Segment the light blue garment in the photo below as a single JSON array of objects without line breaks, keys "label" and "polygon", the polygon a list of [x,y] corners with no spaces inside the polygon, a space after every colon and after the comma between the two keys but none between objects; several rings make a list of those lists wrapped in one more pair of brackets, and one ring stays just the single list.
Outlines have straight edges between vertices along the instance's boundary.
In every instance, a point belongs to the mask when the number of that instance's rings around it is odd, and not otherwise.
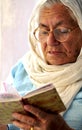
[{"label": "light blue garment", "polygon": [[64,118],[65,120],[71,128],[74,128],[76,130],[82,130],[82,87],[81,89],[76,96],[73,101],[71,105],[67,111],[64,115]]},{"label": "light blue garment", "polygon": [[31,90],[32,92],[35,88],[35,86],[31,83],[29,75],[27,73],[24,68],[22,63],[20,62],[12,69],[11,74],[13,78],[13,84],[16,88],[18,92],[21,96],[23,96],[30,92]]},{"label": "light blue garment", "polygon": [[[29,76],[25,70],[23,65],[22,62],[20,62],[12,69],[11,73],[13,78],[13,83],[20,95],[22,95],[22,96],[26,94],[30,91],[34,90],[35,88],[36,87],[32,84]],[[71,128],[74,128],[76,130],[82,130],[82,89],[81,89],[76,96],[71,105],[67,111],[64,115],[65,116],[63,116],[65,120]],[[9,125],[9,130],[19,130],[19,128],[18,128],[13,125]]]},{"label": "light blue garment", "polygon": [[21,130],[19,128],[11,124],[10,125],[9,123],[8,128],[7,130]]}]

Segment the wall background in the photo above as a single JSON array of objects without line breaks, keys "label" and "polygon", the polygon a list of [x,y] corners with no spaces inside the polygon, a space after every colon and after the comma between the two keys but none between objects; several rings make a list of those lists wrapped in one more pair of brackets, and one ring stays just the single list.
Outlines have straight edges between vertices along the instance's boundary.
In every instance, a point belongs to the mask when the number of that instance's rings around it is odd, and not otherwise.
[{"label": "wall background", "polygon": [[5,80],[8,75],[10,69],[12,65],[16,63],[16,61],[26,53],[29,49],[27,34],[28,33],[27,29],[28,23],[29,18],[33,8],[34,7],[37,0],[0,0],[0,29],[1,27],[0,35],[1,39],[0,37],[0,81],[1,81]]}]

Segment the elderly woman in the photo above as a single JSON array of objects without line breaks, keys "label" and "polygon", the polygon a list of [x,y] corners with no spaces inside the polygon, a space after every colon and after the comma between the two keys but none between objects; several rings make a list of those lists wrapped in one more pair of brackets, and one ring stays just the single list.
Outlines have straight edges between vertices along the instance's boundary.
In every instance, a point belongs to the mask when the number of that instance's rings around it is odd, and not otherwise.
[{"label": "elderly woman", "polygon": [[[49,83],[53,83],[57,90],[67,109],[63,113],[57,114],[53,114],[47,113],[43,111],[28,104],[24,106],[24,109],[28,112],[32,113],[35,116],[30,116],[24,115],[17,113],[13,113],[13,117],[16,119],[13,122],[14,125],[8,125],[9,129],[10,130],[14,130],[20,128],[20,129],[29,130],[53,130],[51,129],[58,130],[82,130],[82,55],[81,51],[82,41],[82,0],[41,0],[39,4],[37,6],[35,10],[33,10],[33,14],[30,22],[29,29],[29,36],[31,48],[30,52],[25,55],[15,66],[12,70],[11,74],[13,83],[16,88],[21,95],[24,95],[30,91],[31,91],[45,84]],[[16,127],[13,126],[15,125]]]}]

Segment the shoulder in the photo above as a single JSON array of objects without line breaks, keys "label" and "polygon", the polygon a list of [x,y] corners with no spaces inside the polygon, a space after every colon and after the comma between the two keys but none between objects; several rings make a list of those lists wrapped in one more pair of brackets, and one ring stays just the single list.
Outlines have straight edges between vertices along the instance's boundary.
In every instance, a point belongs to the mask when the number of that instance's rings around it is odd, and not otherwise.
[{"label": "shoulder", "polygon": [[[17,76],[21,77],[19,76],[24,76],[26,73],[28,76],[28,72],[26,72],[23,62],[25,57],[26,57],[28,53],[26,53],[22,58],[18,60],[16,64],[11,68],[11,72],[10,72],[13,78],[17,77]],[[27,64],[28,64],[28,63],[27,62]]]},{"label": "shoulder", "polygon": [[13,79],[13,82],[15,86],[23,85],[25,82],[29,81],[29,76],[27,71],[26,73],[26,71],[22,62],[23,61],[18,61],[14,67],[13,65],[13,68],[11,70],[11,75]]},{"label": "shoulder", "polygon": [[[29,62],[28,62],[31,57],[30,58],[31,52],[30,51],[28,52],[20,59],[19,60],[16,64],[12,67],[11,72],[12,77],[14,78],[18,76],[20,77],[21,76],[25,77],[23,76],[28,75],[28,72],[26,68],[29,64]],[[27,61],[27,59],[28,59],[28,60]]]},{"label": "shoulder", "polygon": [[[9,74],[5,81],[9,84],[13,84],[13,81],[18,78],[20,78],[26,74],[26,72],[22,63],[22,60],[19,60],[15,65],[14,64],[10,70],[10,73]],[[28,74],[27,73],[27,75],[28,75]]]},{"label": "shoulder", "polygon": [[65,120],[69,125],[70,126],[73,128],[77,129],[76,130],[80,129],[78,130],[82,130],[82,87],[75,97],[71,105],[67,111],[64,115],[64,118]]},{"label": "shoulder", "polygon": [[23,76],[25,72],[26,72],[22,63],[22,61],[19,61],[12,67],[11,72],[13,78],[14,78],[21,75],[22,73],[22,77]]}]

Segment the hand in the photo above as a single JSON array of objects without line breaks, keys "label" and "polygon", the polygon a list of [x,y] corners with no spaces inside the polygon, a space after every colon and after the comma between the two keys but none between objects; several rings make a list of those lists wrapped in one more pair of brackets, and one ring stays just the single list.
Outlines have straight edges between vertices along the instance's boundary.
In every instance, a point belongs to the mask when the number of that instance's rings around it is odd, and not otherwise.
[{"label": "hand", "polygon": [[72,130],[65,122],[62,117],[58,114],[49,114],[37,108],[30,105],[25,105],[24,108],[26,112],[27,110],[27,113],[31,113],[31,115],[29,114],[25,115],[17,113],[13,113],[13,116],[15,120],[14,119],[13,124],[22,129],[27,130],[31,130],[31,128],[32,126],[34,130],[54,130],[52,129],[57,130]]},{"label": "hand", "polygon": [[0,125],[0,130],[7,130],[7,125]]}]

